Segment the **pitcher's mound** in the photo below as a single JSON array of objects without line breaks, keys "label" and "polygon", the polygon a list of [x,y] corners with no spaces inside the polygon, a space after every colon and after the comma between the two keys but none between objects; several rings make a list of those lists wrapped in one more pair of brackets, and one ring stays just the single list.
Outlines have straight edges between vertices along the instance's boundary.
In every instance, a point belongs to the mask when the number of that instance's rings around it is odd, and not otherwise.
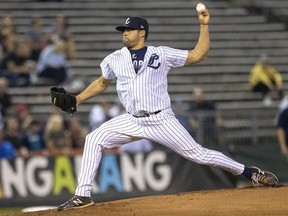
[{"label": "pitcher's mound", "polygon": [[63,215],[68,216],[86,216],[90,215],[97,216],[176,216],[191,215],[196,216],[200,215],[239,216],[275,215],[288,215],[288,206],[287,202],[288,198],[288,186],[280,186],[278,187],[258,187],[238,189],[231,189],[215,190],[191,192],[168,195],[152,196],[114,201],[102,203],[98,203],[93,206],[82,209],[76,209],[58,212],[55,210],[17,214],[17,216],[59,216]]}]

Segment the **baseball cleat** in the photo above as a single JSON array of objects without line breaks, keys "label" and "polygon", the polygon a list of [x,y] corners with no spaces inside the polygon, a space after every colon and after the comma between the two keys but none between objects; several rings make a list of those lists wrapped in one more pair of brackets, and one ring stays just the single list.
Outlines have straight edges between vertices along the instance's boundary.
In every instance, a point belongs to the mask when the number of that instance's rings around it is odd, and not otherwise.
[{"label": "baseball cleat", "polygon": [[83,197],[75,195],[73,197],[61,205],[57,208],[58,211],[65,210],[69,209],[82,208],[88,207],[94,205],[94,201],[89,197]]},{"label": "baseball cleat", "polygon": [[251,176],[252,184],[255,186],[263,185],[268,186],[275,186],[277,185],[279,181],[277,177],[272,173],[267,171],[263,171],[257,167],[253,166],[249,168],[252,170],[252,178]]}]

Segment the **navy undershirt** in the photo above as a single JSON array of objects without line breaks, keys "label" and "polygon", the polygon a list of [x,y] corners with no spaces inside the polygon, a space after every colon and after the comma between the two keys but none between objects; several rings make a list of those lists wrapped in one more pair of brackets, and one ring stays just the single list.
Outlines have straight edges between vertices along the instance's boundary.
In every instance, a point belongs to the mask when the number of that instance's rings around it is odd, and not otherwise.
[{"label": "navy undershirt", "polygon": [[144,47],[138,50],[129,50],[131,54],[132,62],[134,69],[136,73],[137,74],[141,68],[143,64],[144,60],[144,56],[145,56],[147,50],[147,46],[144,46]]}]

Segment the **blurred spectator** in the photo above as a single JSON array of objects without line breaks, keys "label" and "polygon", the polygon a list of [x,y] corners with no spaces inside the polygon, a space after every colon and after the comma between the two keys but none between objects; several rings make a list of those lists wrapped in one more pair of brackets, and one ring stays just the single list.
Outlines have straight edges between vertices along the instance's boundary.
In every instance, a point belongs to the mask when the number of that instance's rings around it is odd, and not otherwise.
[{"label": "blurred spectator", "polygon": [[4,119],[1,113],[0,114],[0,130],[3,130],[4,128]]},{"label": "blurred spectator", "polygon": [[33,117],[30,111],[28,106],[27,105],[23,103],[20,103],[16,105],[16,114],[19,121],[20,126],[20,130],[23,132],[28,129],[33,120]]},{"label": "blurred spectator", "polygon": [[32,61],[30,57],[31,53],[29,46],[25,43],[22,42],[17,44],[15,51],[7,55],[3,60],[2,65],[3,69],[2,72],[4,76],[8,78],[9,82],[9,85],[14,87],[17,86],[29,86],[30,84],[30,76],[33,71],[34,71],[35,67],[35,62]]},{"label": "blurred spectator", "polygon": [[17,118],[12,116],[8,116],[6,120],[5,131],[4,139],[11,142],[16,150],[18,155],[25,156],[29,155],[26,149],[22,144],[21,139],[22,141],[22,134],[20,128],[19,122]]},{"label": "blurred spectator", "polygon": [[54,44],[48,45],[42,50],[36,69],[37,71],[37,76],[35,81],[34,79],[34,84],[55,85],[60,85],[66,82],[71,76],[70,69],[69,69],[67,60],[64,52],[65,50],[65,42],[61,40],[56,40]]},{"label": "blurred spectator", "polygon": [[263,98],[263,102],[265,106],[270,106],[272,103],[272,98],[270,94],[271,91],[275,90],[278,94],[279,98],[282,98],[283,93],[282,90],[282,80],[283,80],[282,76],[271,64],[269,57],[266,53],[262,53],[264,54],[261,54],[259,59],[252,68],[250,73],[249,82],[250,87],[253,92],[259,92],[262,94]]},{"label": "blurred spectator", "polygon": [[71,93],[72,94],[76,95],[80,93],[86,88],[87,84],[84,80],[80,78],[82,77],[78,77],[74,79],[69,82],[69,86],[67,86],[67,92]]},{"label": "blurred spectator", "polygon": [[195,137],[197,138],[197,142],[202,143],[207,146],[212,145],[216,145],[219,143],[218,134],[218,130],[223,124],[222,116],[217,112],[215,104],[211,101],[207,101],[201,88],[196,87],[193,91],[193,101],[190,106],[188,110],[189,114],[189,122]]},{"label": "blurred spectator", "polygon": [[36,152],[40,153],[41,151],[45,149],[45,145],[43,137],[42,125],[41,122],[37,121],[38,120],[33,120],[23,134],[22,141],[23,144],[31,154]]},{"label": "blurred spectator", "polygon": [[58,39],[62,40],[66,42],[65,52],[67,57],[67,59],[72,59],[76,58],[76,51],[74,37],[72,33],[71,33],[69,29],[69,25],[68,18],[63,14],[58,14],[56,17],[56,21],[54,25],[48,28],[46,36],[46,39],[47,43],[52,42],[55,38]]},{"label": "blurred spectator", "polygon": [[176,98],[174,102],[172,102],[172,107],[176,117],[179,121],[186,129],[187,131],[191,133],[191,127],[189,122],[188,113],[187,111],[188,107],[187,103],[184,103],[183,99],[179,98]]},{"label": "blurred spectator", "polygon": [[112,102],[106,101],[100,104],[94,105],[91,110],[89,115],[89,119],[90,131],[92,131],[97,128],[103,123],[108,120],[120,114],[121,112],[121,108],[119,104],[113,104]]},{"label": "blurred spectator", "polygon": [[49,118],[45,126],[44,131],[44,139],[46,146],[47,149],[50,155],[69,154],[72,147],[72,145],[68,138],[69,134],[68,130],[65,127],[65,123],[64,119],[62,115],[56,114],[52,114]]},{"label": "blurred spectator", "polygon": [[6,78],[4,77],[0,77],[0,103],[1,115],[4,117],[8,115],[8,114],[12,114],[13,111],[12,106],[11,97],[9,93],[8,92],[8,82]]},{"label": "blurred spectator", "polygon": [[12,143],[11,142],[4,139],[4,132],[1,128],[0,131],[0,159],[6,158],[7,159],[11,159],[17,156],[16,151]]},{"label": "blurred spectator", "polygon": [[14,51],[18,40],[18,35],[14,25],[14,23],[12,15],[10,12],[5,12],[2,18],[2,21],[0,29],[0,42],[3,50],[3,54],[5,57],[5,55]]},{"label": "blurred spectator", "polygon": [[78,118],[74,117],[73,117],[69,123],[69,133],[68,137],[69,141],[74,149],[83,148],[84,146],[85,138],[88,133],[88,129],[83,125],[81,123]]},{"label": "blurred spectator", "polygon": [[288,160],[288,107],[285,108],[280,112],[279,117],[277,123],[277,138],[280,145],[281,152]]},{"label": "blurred spectator", "polygon": [[89,121],[90,131],[92,131],[97,128],[109,118],[106,113],[107,111],[105,107],[107,106],[103,103],[102,105],[100,104],[98,104],[94,105],[90,111],[89,117]]},{"label": "blurred spectator", "polygon": [[141,139],[139,140],[133,141],[126,144],[122,145],[118,148],[118,152],[121,153],[125,153],[125,152],[129,153],[133,153],[134,154],[144,152],[142,153],[149,152],[153,149],[153,144],[150,140],[146,139]]},{"label": "blurred spectator", "polygon": [[44,35],[42,28],[42,24],[41,17],[37,15],[35,15],[31,20],[30,29],[27,33],[26,38],[27,36],[27,43],[29,44],[31,51],[31,58],[36,62],[38,61],[41,50],[46,46]]},{"label": "blurred spectator", "polygon": [[1,62],[0,67],[0,76],[2,76],[2,71],[1,73],[2,67],[2,60],[4,57],[4,52],[3,48],[4,50],[2,43],[1,45],[1,40],[0,43],[0,64]]}]

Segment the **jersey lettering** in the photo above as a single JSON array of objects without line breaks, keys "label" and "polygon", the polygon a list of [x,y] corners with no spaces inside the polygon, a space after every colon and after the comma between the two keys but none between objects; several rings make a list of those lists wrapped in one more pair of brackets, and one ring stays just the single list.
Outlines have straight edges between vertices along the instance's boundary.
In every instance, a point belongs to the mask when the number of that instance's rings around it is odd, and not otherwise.
[{"label": "jersey lettering", "polygon": [[138,60],[140,61],[137,60],[135,60],[131,63],[133,63],[133,66],[136,73],[136,75],[141,68],[143,64],[143,60]]},{"label": "jersey lettering", "polygon": [[147,50],[147,47],[146,46],[141,49],[137,50],[130,50],[132,61],[133,66],[136,73],[137,74],[141,68],[144,62],[144,57]]}]

